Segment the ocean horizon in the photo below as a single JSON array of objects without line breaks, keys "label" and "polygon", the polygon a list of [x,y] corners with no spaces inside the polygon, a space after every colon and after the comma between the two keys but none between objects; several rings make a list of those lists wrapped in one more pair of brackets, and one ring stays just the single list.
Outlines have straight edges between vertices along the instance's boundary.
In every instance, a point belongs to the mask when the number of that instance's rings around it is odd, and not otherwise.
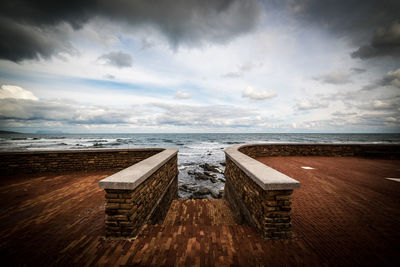
[{"label": "ocean horizon", "polygon": [[[225,158],[224,149],[235,144],[250,143],[371,143],[378,144],[383,143],[400,144],[400,134],[363,134],[297,133],[150,133],[133,134],[4,134],[0,135],[0,151],[35,151],[58,150],[106,149],[115,148],[122,149],[144,147],[170,147],[178,149],[179,193],[179,198],[190,198],[192,193],[184,190],[188,187],[204,187],[210,190],[215,196],[224,189],[225,179],[223,174]],[[219,168],[221,173],[215,173],[214,181],[208,180],[196,179],[196,175],[204,171],[200,165],[206,163]]]}]

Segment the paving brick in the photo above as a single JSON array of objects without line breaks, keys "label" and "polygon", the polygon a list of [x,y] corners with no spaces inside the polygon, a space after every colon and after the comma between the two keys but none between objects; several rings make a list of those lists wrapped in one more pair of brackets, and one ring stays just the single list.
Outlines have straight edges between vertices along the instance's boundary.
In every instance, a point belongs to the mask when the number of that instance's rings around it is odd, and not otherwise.
[{"label": "paving brick", "polygon": [[[400,177],[399,160],[351,158],[297,157],[265,158],[267,164],[288,175],[296,177],[303,185],[292,194],[292,220],[294,237],[286,240],[263,240],[253,228],[245,224],[236,225],[232,218],[232,212],[223,200],[178,200],[173,202],[164,222],[158,225],[146,225],[135,240],[121,239],[105,239],[104,190],[98,188],[98,181],[108,176],[112,172],[80,172],[63,174],[16,176],[0,179],[0,207],[2,212],[0,221],[1,257],[3,266],[135,266],[163,265],[238,266],[399,266],[398,251],[400,207],[398,200],[400,193],[400,184],[383,178],[386,177]],[[276,222],[287,223],[288,218],[269,218]],[[316,168],[312,172],[299,168],[312,165]]]}]

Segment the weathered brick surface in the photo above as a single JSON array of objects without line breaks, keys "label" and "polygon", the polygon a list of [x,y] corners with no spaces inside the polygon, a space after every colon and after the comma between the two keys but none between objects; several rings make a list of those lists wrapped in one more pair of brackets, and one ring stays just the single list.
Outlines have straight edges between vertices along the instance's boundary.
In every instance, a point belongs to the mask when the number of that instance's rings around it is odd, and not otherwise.
[{"label": "weathered brick surface", "polygon": [[161,198],[151,214],[150,218],[149,219],[146,223],[150,225],[161,224],[163,221],[171,205],[172,201],[178,197],[178,180],[177,175],[171,182],[164,194]]},{"label": "weathered brick surface", "polygon": [[177,195],[177,177],[178,173],[177,164],[177,155],[162,166],[153,174],[137,187],[133,190],[124,190],[106,189],[106,205],[105,209],[106,217],[106,236],[115,237],[135,237],[145,223],[152,224],[162,221],[172,201]]},{"label": "weathered brick surface", "polygon": [[109,149],[107,150],[83,150],[47,151],[25,152],[6,152],[0,153],[0,175],[30,174],[34,173],[53,172],[84,171],[97,170],[120,170],[147,158],[159,153],[163,149],[145,149],[141,150],[135,149]]},{"label": "weathered brick surface", "polygon": [[231,206],[238,223],[245,221],[252,226],[256,228],[263,237],[273,239],[289,238],[292,236],[290,219],[291,201],[292,190],[279,190],[265,191],[259,186],[249,177],[231,160],[227,156],[225,174],[226,179],[225,190],[225,195]]},{"label": "weathered brick surface", "polygon": [[263,144],[259,145],[253,145],[245,146],[239,149],[239,151],[253,158],[257,157],[276,156],[326,156],[335,157],[352,156],[361,157],[384,158],[400,158],[400,145],[386,144]]}]

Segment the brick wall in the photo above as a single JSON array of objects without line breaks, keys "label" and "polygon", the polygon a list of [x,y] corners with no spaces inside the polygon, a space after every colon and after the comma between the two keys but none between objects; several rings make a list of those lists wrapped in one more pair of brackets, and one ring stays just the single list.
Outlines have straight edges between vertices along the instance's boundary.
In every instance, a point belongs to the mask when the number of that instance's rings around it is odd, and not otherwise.
[{"label": "brick wall", "polygon": [[400,145],[382,144],[266,144],[257,145],[252,145],[244,146],[238,150],[251,157],[274,156],[333,156],[337,157],[346,156],[367,157],[386,158],[400,158]]},{"label": "brick wall", "polygon": [[113,149],[91,150],[76,150],[54,151],[17,152],[4,152],[0,153],[0,176],[29,173],[52,172],[80,171],[93,170],[120,170],[152,156],[164,149]]},{"label": "brick wall", "polygon": [[256,228],[259,233],[265,238],[274,239],[288,238],[292,237],[290,212],[291,198],[292,190],[274,190],[268,191],[264,190],[242,171],[233,161],[226,157],[226,164],[225,175],[226,179],[224,196],[229,202],[236,219],[238,223],[246,222],[250,225]]},{"label": "brick wall", "polygon": [[161,222],[164,218],[168,210],[173,199],[177,197],[178,186],[177,181],[178,172],[177,165],[177,156],[175,155],[155,172],[137,187],[133,190],[105,189],[106,193],[106,206],[105,210],[106,214],[106,236],[111,237],[135,237],[144,224],[153,224]]}]

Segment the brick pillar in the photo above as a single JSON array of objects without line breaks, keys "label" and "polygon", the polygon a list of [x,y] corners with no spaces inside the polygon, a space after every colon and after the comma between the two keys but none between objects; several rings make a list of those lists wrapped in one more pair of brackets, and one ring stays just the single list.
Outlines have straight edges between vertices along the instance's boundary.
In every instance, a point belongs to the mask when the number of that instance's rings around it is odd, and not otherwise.
[{"label": "brick pillar", "polygon": [[264,220],[263,229],[264,237],[272,239],[277,239],[288,238],[292,237],[291,226],[291,219],[290,215],[291,207],[291,195],[294,190],[282,190],[278,191],[267,191],[265,195],[267,196],[264,205]]},{"label": "brick pillar", "polygon": [[139,232],[143,225],[161,222],[168,210],[172,201],[177,195],[178,185],[177,178],[178,174],[177,161],[177,150],[173,149],[165,149],[164,151],[112,175],[100,181],[99,186],[105,189],[105,197],[106,201],[105,208],[105,235],[108,237],[135,237]]},{"label": "brick pillar", "polygon": [[259,232],[262,237],[269,239],[283,239],[292,237],[290,212],[291,210],[291,201],[292,189],[282,190],[263,189],[227,156],[225,174],[226,179],[224,196],[229,202],[236,219],[238,223],[246,223],[254,227]]},{"label": "brick pillar", "polygon": [[139,211],[140,214],[140,210],[136,209],[138,205],[135,205],[133,200],[134,196],[134,190],[116,190],[106,189],[106,203],[105,208],[106,218],[105,224],[106,236],[121,237],[136,236],[138,228],[137,221],[133,220],[136,216]]}]

